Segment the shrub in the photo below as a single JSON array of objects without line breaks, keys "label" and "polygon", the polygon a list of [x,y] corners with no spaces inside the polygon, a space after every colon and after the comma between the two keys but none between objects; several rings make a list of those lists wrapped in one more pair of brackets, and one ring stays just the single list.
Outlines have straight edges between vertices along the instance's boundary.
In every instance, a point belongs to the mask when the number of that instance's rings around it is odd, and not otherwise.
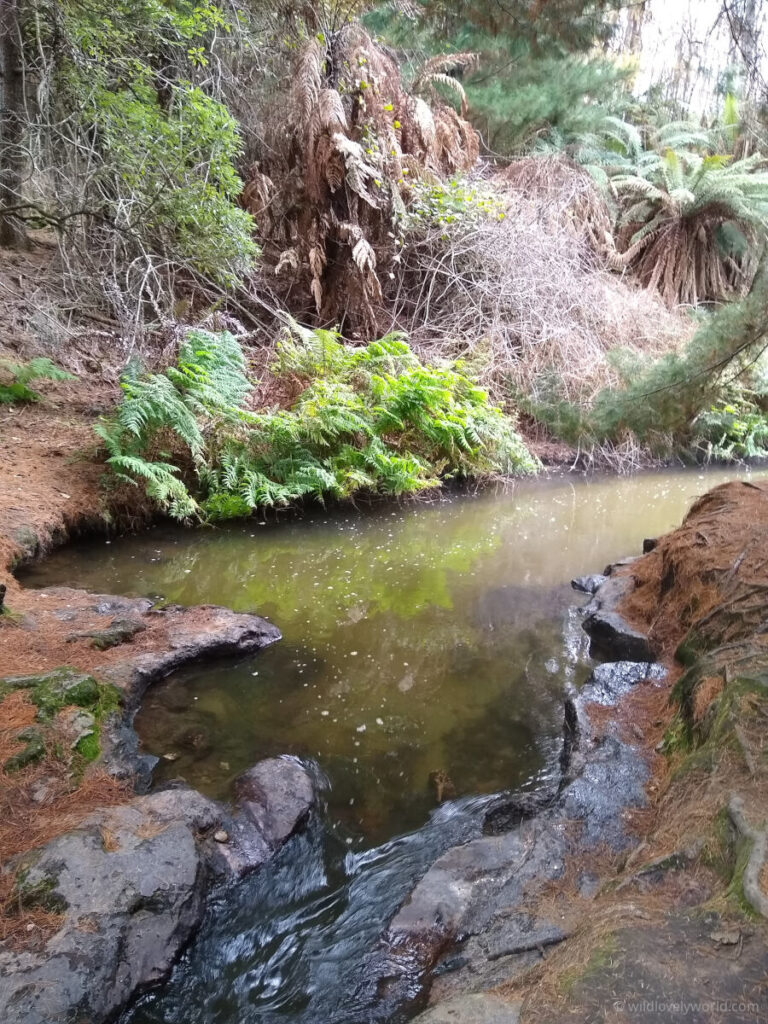
[{"label": "shrub", "polygon": [[694,428],[700,439],[699,443],[707,458],[728,461],[765,457],[768,452],[768,419],[763,411],[743,395],[734,402],[718,402],[709,409],[699,414],[694,423]]},{"label": "shrub", "polygon": [[[422,365],[402,337],[393,334],[362,348],[344,348],[335,332],[303,329],[294,323],[279,347],[273,371],[277,377],[291,376],[303,389],[291,408],[255,414],[240,407],[247,392],[239,346],[231,335],[208,335],[182,347],[178,368],[124,381],[124,400],[112,421],[98,427],[109,451],[108,465],[123,480],[144,482],[148,496],[177,519],[200,515],[212,520],[242,517],[261,507],[287,504],[306,498],[347,498],[359,491],[402,496],[436,487],[447,478],[535,472],[536,464],[515,431],[511,419],[489,403],[487,394],[464,374],[460,367],[433,367]],[[164,441],[173,439],[175,453],[160,450]],[[179,470],[185,455],[189,471],[184,481]]]},{"label": "shrub", "polygon": [[0,383],[0,404],[9,404],[17,402],[35,402],[40,400],[40,394],[28,386],[34,381],[44,379],[57,381],[70,380],[74,379],[73,375],[55,366],[49,358],[39,357],[24,363],[18,363],[4,359],[0,359],[0,369],[9,379],[8,383]]}]

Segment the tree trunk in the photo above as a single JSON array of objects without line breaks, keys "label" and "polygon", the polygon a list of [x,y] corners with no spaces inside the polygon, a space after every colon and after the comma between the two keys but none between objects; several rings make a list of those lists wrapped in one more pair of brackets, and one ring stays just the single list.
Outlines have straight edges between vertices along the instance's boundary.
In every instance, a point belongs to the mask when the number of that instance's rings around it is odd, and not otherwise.
[{"label": "tree trunk", "polygon": [[4,212],[20,203],[24,164],[22,144],[24,116],[24,89],[20,26],[18,16],[18,0],[0,0],[0,245],[22,247],[28,243],[23,221],[16,214]]}]

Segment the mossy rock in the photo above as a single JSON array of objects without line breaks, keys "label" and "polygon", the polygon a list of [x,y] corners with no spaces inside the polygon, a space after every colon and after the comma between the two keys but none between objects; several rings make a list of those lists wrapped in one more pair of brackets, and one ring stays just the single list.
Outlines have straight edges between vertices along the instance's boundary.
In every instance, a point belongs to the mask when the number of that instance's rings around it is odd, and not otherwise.
[{"label": "mossy rock", "polygon": [[[119,710],[121,699],[120,691],[110,684],[100,682],[92,676],[68,667],[62,667],[47,673],[37,675],[0,679],[0,703],[11,692],[22,690],[26,691],[30,701],[37,707],[36,720],[43,725],[49,725],[64,708],[75,707],[83,709],[93,720],[86,734],[81,733],[73,749],[86,761],[95,761],[100,753],[100,724],[111,714]],[[8,759],[5,765],[6,771],[17,771],[41,757],[45,750],[45,737],[39,728],[31,727],[19,733],[19,739],[27,743],[22,751]],[[59,754],[54,750],[56,756],[65,757],[64,753]]]},{"label": "mossy rock", "polygon": [[42,732],[34,726],[30,726],[20,732],[16,738],[25,743],[24,749],[8,758],[4,763],[4,770],[9,773],[20,770],[41,759],[45,752],[45,744]]},{"label": "mossy rock", "polygon": [[14,690],[27,690],[30,701],[38,707],[36,719],[43,722],[51,721],[63,707],[76,706],[88,709],[98,717],[118,708],[120,701],[119,691],[112,686],[98,682],[94,677],[68,667],[61,667],[50,672],[37,675],[0,678],[0,700]]},{"label": "mossy rock", "polygon": [[11,903],[20,909],[27,910],[36,908],[55,913],[63,913],[67,908],[67,901],[56,891],[58,884],[58,878],[53,875],[47,875],[34,882],[27,881],[29,869],[19,871],[14,884]]},{"label": "mossy rock", "polygon": [[129,641],[138,633],[147,629],[146,625],[139,620],[128,618],[116,618],[103,630],[79,632],[69,635],[68,641],[84,638],[91,638],[91,646],[99,650],[105,650]]}]

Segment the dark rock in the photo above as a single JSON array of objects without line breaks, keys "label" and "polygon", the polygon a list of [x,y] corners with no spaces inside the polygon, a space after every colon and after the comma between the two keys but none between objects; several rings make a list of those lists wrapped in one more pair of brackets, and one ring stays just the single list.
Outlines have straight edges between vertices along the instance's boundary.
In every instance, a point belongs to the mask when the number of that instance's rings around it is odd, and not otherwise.
[{"label": "dark rock", "polygon": [[137,619],[129,618],[115,618],[105,630],[75,632],[67,637],[67,642],[72,642],[79,639],[88,638],[92,639],[92,646],[99,650],[106,650],[110,648],[129,641],[138,633],[146,630],[146,624]]},{"label": "dark rock", "polygon": [[306,820],[316,801],[315,789],[311,775],[298,759],[286,756],[262,761],[241,775],[235,782],[235,790],[238,812],[256,826],[270,849],[275,850],[287,840]]},{"label": "dark rock", "polygon": [[631,576],[609,576],[594,592],[592,599],[585,608],[583,627],[591,639],[590,654],[598,660],[649,662],[654,661],[654,652],[646,635],[630,626],[618,611],[620,603],[632,589],[633,583]]},{"label": "dark rock", "polygon": [[486,813],[483,824],[483,835],[499,835],[512,829],[524,821],[537,815],[553,802],[558,790],[554,787],[548,790],[520,793],[510,793],[501,795],[490,807]]},{"label": "dark rock", "polygon": [[565,820],[578,820],[582,822],[580,845],[585,848],[603,845],[618,851],[626,846],[628,841],[622,813],[629,807],[643,807],[646,802],[645,785],[650,775],[644,759],[636,750],[612,736],[606,736],[590,754],[580,775],[563,791],[557,808]]},{"label": "dark rock", "polygon": [[28,867],[25,886],[45,885],[66,907],[63,923],[42,954],[1,952],[0,1019],[15,1024],[68,1024],[73,1020],[101,1021],[112,1018],[134,993],[164,977],[202,915],[204,872],[193,834],[183,822],[160,823],[135,811],[133,822],[110,816],[108,824],[95,822],[49,843]]},{"label": "dark rock", "polygon": [[583,627],[590,637],[590,655],[604,660],[618,661],[623,660],[639,662],[653,662],[656,656],[647,635],[633,628],[616,612],[600,610],[594,613],[584,620]]},{"label": "dark rock", "polygon": [[2,613],[4,609],[4,603],[7,591],[7,588],[5,584],[0,584],[0,613]]},{"label": "dark rock", "polygon": [[[461,960],[451,972],[443,972],[432,988],[433,998],[444,998],[458,992],[488,989],[521,973],[540,960],[543,948],[566,937],[557,923],[530,918],[530,903],[548,882],[561,876],[567,857],[605,846],[618,852],[630,842],[625,826],[626,808],[644,806],[648,769],[642,753],[611,732],[596,738],[587,712],[593,698],[615,703],[624,687],[661,671],[659,665],[600,666],[595,679],[576,696],[567,700],[564,734],[570,749],[559,786],[536,794],[502,796],[489,807],[483,836],[448,851],[430,867],[391,923],[385,942],[387,960],[396,978],[418,971],[426,977],[440,958],[461,941]],[[577,833],[570,831],[576,821],[581,826]]]},{"label": "dark rock", "polygon": [[644,555],[653,551],[657,547],[658,543],[658,538],[645,538],[643,541],[642,550]]},{"label": "dark rock", "polygon": [[571,586],[574,590],[588,594],[594,594],[599,587],[604,583],[607,577],[601,574],[594,574],[577,577],[571,580]]},{"label": "dark rock", "polygon": [[148,685],[171,673],[174,669],[203,657],[216,657],[255,652],[280,640],[282,635],[277,627],[258,616],[238,613],[216,606],[196,606],[191,608],[167,607],[151,613],[166,618],[173,639],[169,647],[158,651],[143,652],[101,669],[101,676],[122,689],[129,709],[135,710]]},{"label": "dark rock", "polygon": [[61,927],[41,953],[0,951],[0,1020],[21,1024],[68,1024],[76,1019],[95,1023],[113,1018],[134,994],[164,978],[201,919],[208,880],[215,875],[240,875],[263,864],[306,818],[316,797],[311,774],[294,758],[276,758],[260,763],[240,778],[243,807],[233,818],[225,808],[186,786],[171,787],[94,814],[79,830],[60,837],[16,864],[24,873],[24,885],[31,890],[43,889],[64,913]]}]

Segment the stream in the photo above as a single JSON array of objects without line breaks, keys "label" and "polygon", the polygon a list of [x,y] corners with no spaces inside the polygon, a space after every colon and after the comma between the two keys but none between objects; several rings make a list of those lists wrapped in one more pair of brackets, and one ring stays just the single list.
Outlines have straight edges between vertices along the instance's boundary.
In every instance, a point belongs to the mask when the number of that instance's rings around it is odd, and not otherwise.
[{"label": "stream", "polygon": [[199,934],[164,986],[143,996],[123,1018],[123,1024],[348,1024],[406,1020],[414,1007],[392,1003],[374,979],[382,974],[377,939],[417,880],[444,850],[479,833],[488,801],[500,790],[536,787],[558,772],[564,686],[583,682],[591,667],[570,578],[597,571],[678,524],[694,497],[745,470],[669,471],[622,478],[564,478],[519,483],[503,491],[456,495],[427,502],[310,514],[194,532],[163,524],[134,537],[69,545],[20,575],[28,586],[69,585],[103,593],[139,595],[182,604],[213,603],[270,617],[285,634],[282,642],[250,658],[189,667],[148,691],[135,723],[144,750],[159,757],[156,785],[180,777],[214,798],[228,799],[234,777],[261,758],[288,752],[315,763],[327,783],[324,811],[259,873],[214,895]]}]

